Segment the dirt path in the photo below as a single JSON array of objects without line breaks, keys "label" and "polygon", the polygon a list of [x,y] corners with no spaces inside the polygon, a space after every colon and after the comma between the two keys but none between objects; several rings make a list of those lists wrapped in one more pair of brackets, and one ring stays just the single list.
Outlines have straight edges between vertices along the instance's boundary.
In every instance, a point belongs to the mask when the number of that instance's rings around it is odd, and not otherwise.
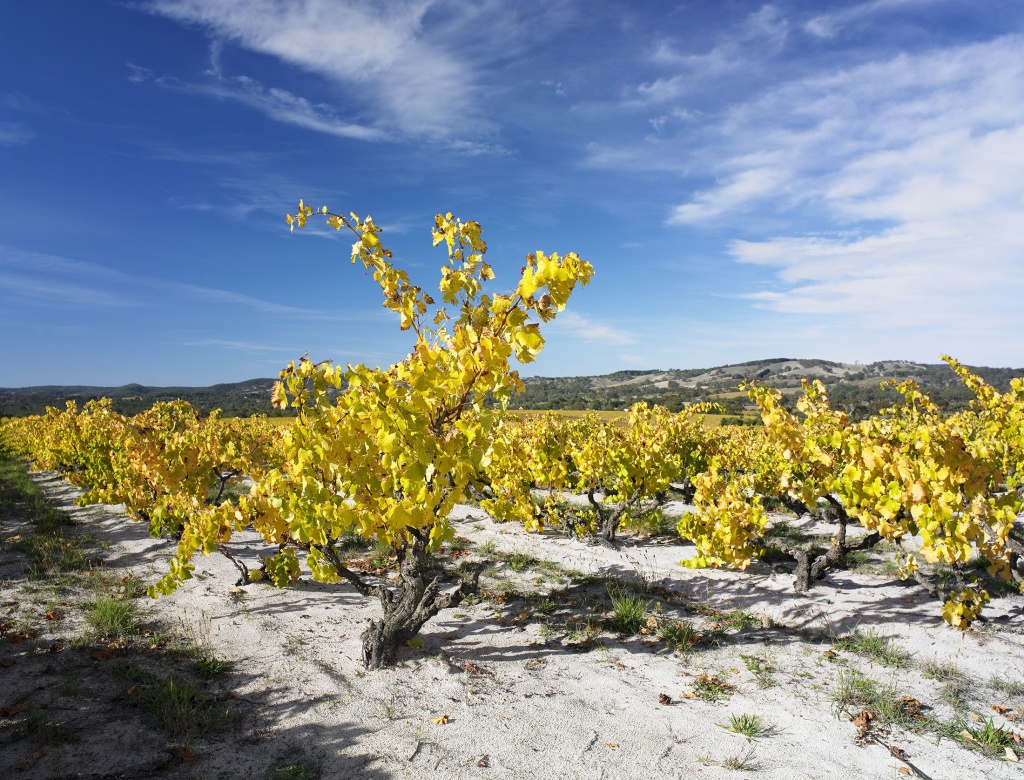
[{"label": "dirt path", "polygon": [[[1022,769],[997,750],[985,753],[938,734],[982,731],[986,722],[1019,732],[1024,718],[1009,722],[1024,705],[1024,597],[994,599],[988,623],[964,635],[947,628],[923,591],[881,572],[881,560],[866,561],[862,571],[836,573],[806,596],[792,593],[789,576],[755,565],[747,572],[692,572],[677,565],[687,548],[650,542],[615,550],[495,524],[479,509],[460,506],[454,519],[459,535],[472,541],[470,556],[501,560],[482,581],[488,598],[441,614],[423,630],[423,647],[406,649],[397,668],[367,675],[359,664],[361,628],[378,607],[347,588],[304,581],[286,592],[258,584],[232,590],[238,572],[219,555],[197,560],[197,576],[169,598],[138,601],[149,622],[178,627],[204,655],[231,663],[231,669],[205,682],[204,694],[233,714],[222,735],[195,739],[176,755],[127,694],[133,680],[101,669],[117,662],[152,663],[142,651],[95,661],[92,646],[44,653],[45,631],[28,653],[16,644],[0,645],[0,655],[17,662],[0,670],[3,706],[24,698],[25,690],[68,688],[62,662],[83,680],[85,691],[59,696],[80,739],[51,745],[34,761],[27,739],[4,745],[0,774],[5,777],[138,777],[157,766],[157,776],[208,778],[644,778],[658,777],[869,778],[1020,778]],[[36,477],[57,503],[100,541],[109,568],[133,572],[142,581],[154,580],[172,547],[110,507],[74,507],[75,491],[51,476]],[[644,609],[642,634],[619,635],[607,628],[609,577],[645,584],[631,588],[611,579],[612,594],[637,599]],[[678,622],[700,638],[679,653],[657,637]],[[3,568],[2,599],[25,605],[27,581]],[[260,546],[242,537],[241,554],[252,563]],[[729,728],[766,731],[749,739]],[[860,640],[834,642],[858,630]],[[74,634],[74,617],[59,628]],[[102,710],[103,725],[86,716]]]}]

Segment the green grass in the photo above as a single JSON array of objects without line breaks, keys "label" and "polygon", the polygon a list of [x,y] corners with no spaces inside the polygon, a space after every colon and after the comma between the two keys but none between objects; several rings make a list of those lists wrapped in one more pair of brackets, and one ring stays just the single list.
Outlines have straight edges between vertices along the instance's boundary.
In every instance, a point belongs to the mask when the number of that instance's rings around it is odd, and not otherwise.
[{"label": "green grass", "polygon": [[513,553],[507,556],[502,556],[504,560],[513,571],[518,572],[523,572],[532,569],[539,563],[539,559],[523,553]]},{"label": "green grass", "polygon": [[726,682],[716,675],[710,675],[703,673],[696,678],[693,687],[693,692],[696,697],[702,700],[710,702],[715,702],[725,698],[732,693],[734,687]]},{"label": "green grass", "polygon": [[741,610],[736,610],[725,614],[720,618],[720,622],[729,628],[738,632],[747,630],[761,626],[761,619],[757,616],[751,613]]},{"label": "green grass", "polygon": [[911,657],[895,640],[881,636],[872,630],[858,632],[837,640],[833,645],[834,649],[850,652],[855,652],[869,657],[883,665],[893,668],[905,668],[910,665]]},{"label": "green grass", "polygon": [[744,664],[747,670],[754,674],[759,688],[767,688],[775,686],[777,683],[774,676],[776,670],[772,664],[767,660],[758,656],[741,654],[740,657]]},{"label": "green grass", "polygon": [[497,545],[494,539],[489,539],[477,545],[477,552],[484,556],[493,556],[497,551]]},{"label": "green grass", "polygon": [[114,659],[107,667],[108,674],[116,679],[121,679],[140,684],[149,684],[157,682],[159,678],[156,674],[146,669],[136,662],[122,659]]},{"label": "green grass", "polygon": [[140,621],[137,607],[133,601],[126,599],[117,599],[107,596],[100,596],[89,606],[86,616],[87,621],[97,635],[103,637],[130,637],[138,634],[140,630]]},{"label": "green grass", "polygon": [[686,652],[700,640],[700,634],[690,623],[683,621],[669,621],[659,628],[659,638],[664,642],[680,652]]},{"label": "green grass", "polygon": [[720,763],[723,768],[735,771],[756,771],[759,767],[759,763],[755,760],[753,748],[752,747],[728,757]]},{"label": "green grass", "polygon": [[646,613],[651,603],[645,601],[639,596],[622,586],[617,587],[609,585],[608,594],[612,608],[612,615],[606,619],[606,623],[609,628],[622,634],[631,635],[638,633],[647,623]]},{"label": "green grass", "polygon": [[728,724],[715,724],[728,731],[745,736],[748,740],[759,737],[764,737],[774,733],[775,724],[756,714],[738,714],[730,716]]},{"label": "green grass", "polygon": [[300,763],[294,763],[275,769],[272,775],[272,780],[319,780],[321,774],[319,768],[310,764]]},{"label": "green grass", "polygon": [[1018,698],[1024,698],[1024,681],[1020,680],[1012,680],[993,676],[990,680],[988,684],[991,689],[1007,696]]},{"label": "green grass", "polygon": [[216,676],[231,670],[232,666],[230,662],[224,661],[211,656],[198,659],[193,665],[195,670],[201,674],[209,676]]},{"label": "green grass", "polygon": [[962,717],[958,717],[943,725],[940,730],[940,735],[955,741],[966,747],[977,750],[991,756],[998,756],[1005,755],[1008,747],[1018,757],[1024,755],[1024,746],[1014,740],[1011,731],[996,726],[991,718],[987,719],[980,725],[973,725]]},{"label": "green grass", "polygon": [[937,682],[941,683],[940,695],[944,701],[958,713],[964,711],[969,704],[970,692],[970,683],[967,677],[959,667],[950,662],[929,661],[920,665],[922,675]]},{"label": "green grass", "polygon": [[222,729],[228,723],[228,713],[218,708],[190,682],[179,682],[172,678],[159,685],[139,693],[139,704],[158,728],[170,740],[187,742],[199,734],[205,735]]},{"label": "green grass", "polygon": [[832,696],[834,704],[840,709],[856,708],[870,711],[874,717],[874,725],[881,727],[892,725],[909,730],[919,730],[925,721],[921,711],[921,704],[915,699],[898,693],[893,683],[883,685],[853,670],[840,670]]},{"label": "green grass", "polygon": [[5,741],[29,740],[39,748],[78,741],[81,737],[78,733],[62,724],[54,721],[44,712],[29,706],[20,720],[6,728]]},{"label": "green grass", "polygon": [[855,550],[847,552],[843,557],[842,565],[849,569],[857,569],[866,566],[870,560],[870,554],[865,550]]},{"label": "green grass", "polygon": [[25,554],[29,562],[29,576],[33,579],[45,579],[87,569],[92,565],[82,547],[82,543],[70,533],[73,523],[71,519],[51,506],[40,489],[30,478],[21,461],[0,448],[0,513],[7,514],[15,512],[31,524],[33,529],[16,540],[2,543],[0,550],[9,545],[12,550]]}]

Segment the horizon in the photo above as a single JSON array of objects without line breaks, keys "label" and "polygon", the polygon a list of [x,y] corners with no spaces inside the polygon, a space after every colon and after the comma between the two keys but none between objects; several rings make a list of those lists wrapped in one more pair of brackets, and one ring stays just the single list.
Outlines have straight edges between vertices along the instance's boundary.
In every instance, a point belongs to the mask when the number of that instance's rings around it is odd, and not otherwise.
[{"label": "horizon", "polygon": [[[888,363],[899,363],[937,367],[945,366],[944,362],[924,363],[894,358],[884,358],[870,363],[833,361],[823,358],[802,358],[784,357],[757,359],[735,363],[687,368],[657,368],[621,369],[603,374],[545,375],[536,374],[522,377],[526,380],[589,378],[600,378],[622,373],[641,375],[678,372],[709,371],[743,366],[752,363],[757,364],[787,362],[823,362],[833,365],[855,366],[868,367],[872,365]],[[189,390],[206,389],[221,385],[234,385],[265,381],[277,381],[277,375],[271,376],[256,376],[234,381],[217,381],[204,385],[188,385],[177,383],[162,385],[152,385],[136,382],[131,382],[115,385],[98,385],[75,383],[53,383],[42,385],[0,386],[0,391],[15,390],[73,388],[92,390],[112,390],[136,387],[148,390],[184,389]],[[1024,377],[1024,367],[1006,366],[972,365],[965,364],[966,368],[988,370],[1021,371]]]},{"label": "horizon", "polygon": [[942,0],[760,0],[624,3],[574,0],[534,6],[470,1],[242,0],[58,0],[0,7],[0,207],[0,321],[4,330],[0,386],[201,387],[271,377],[298,357],[385,366],[404,358],[413,342],[380,305],[380,290],[348,257],[349,240],[318,223],[292,234],[283,220],[299,201],[375,217],[396,260],[426,290],[435,290],[444,250],[431,247],[430,228],[437,211],[480,222],[497,278],[487,289],[507,290],[529,251],[577,252],[596,267],[592,285],[576,290],[565,312],[541,328],[548,342],[535,363],[516,367],[524,377],[598,376],[655,365],[714,367],[758,361],[758,354],[827,354],[837,364],[904,360],[935,365],[944,352],[971,366],[1024,366],[1024,4],[1001,0],[981,5]]}]

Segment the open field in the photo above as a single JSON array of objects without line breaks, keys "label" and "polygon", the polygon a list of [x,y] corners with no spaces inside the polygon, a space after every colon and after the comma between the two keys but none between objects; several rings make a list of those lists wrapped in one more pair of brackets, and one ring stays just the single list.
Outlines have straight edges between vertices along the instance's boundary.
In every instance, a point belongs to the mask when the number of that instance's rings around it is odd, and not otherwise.
[{"label": "open field", "polygon": [[[974,629],[961,635],[941,622],[936,602],[892,575],[883,552],[860,557],[804,595],[792,593],[789,575],[757,563],[744,572],[685,570],[676,564],[693,549],[664,537],[628,538],[618,550],[493,522],[478,507],[460,506],[453,517],[460,538],[436,563],[451,569],[468,560],[488,559],[481,597],[432,619],[396,668],[367,674],[360,663],[360,631],[378,607],[347,588],[304,581],[287,592],[260,584],[234,589],[237,571],[220,556],[199,559],[195,579],[159,602],[140,597],[141,585],[158,575],[174,544],[151,538],[113,506],[75,507],[76,490],[49,474],[32,477],[56,504],[61,549],[80,551],[40,566],[38,527],[29,522],[38,504],[17,497],[2,504],[0,575],[3,776],[34,778],[94,777],[269,778],[647,778],[654,777],[1015,778],[1024,695],[1024,598],[997,597]],[[250,560],[258,546],[244,533],[236,552]],[[367,566],[387,566],[386,555],[365,547]],[[804,521],[777,516],[801,534],[816,531]]]}]

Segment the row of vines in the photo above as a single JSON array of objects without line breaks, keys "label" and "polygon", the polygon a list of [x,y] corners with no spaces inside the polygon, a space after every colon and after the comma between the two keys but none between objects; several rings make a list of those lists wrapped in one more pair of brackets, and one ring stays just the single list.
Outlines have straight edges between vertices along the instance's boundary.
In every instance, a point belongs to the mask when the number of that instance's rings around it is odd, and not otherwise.
[{"label": "row of vines", "polygon": [[[85,491],[80,501],[124,504],[130,516],[148,523],[151,534],[178,538],[177,551],[150,595],[168,594],[192,576],[194,554],[223,553],[237,566],[242,582],[265,580],[283,588],[297,581],[304,568],[321,582],[344,583],[380,601],[382,612],[363,633],[363,661],[369,668],[387,667],[430,618],[476,591],[483,562],[469,579],[449,588],[427,566],[430,553],[455,535],[448,517],[456,503],[474,499],[496,519],[521,523],[528,531],[552,530],[617,544],[617,534],[649,523],[672,497],[692,503],[693,510],[678,519],[677,534],[697,547],[682,566],[746,568],[755,557],[790,560],[797,590],[807,590],[854,551],[891,542],[902,577],[913,577],[942,602],[942,618],[959,629],[968,628],[990,598],[975,573],[981,561],[990,576],[1023,583],[1018,566],[1024,553],[1016,517],[1024,508],[1024,380],[1014,380],[1009,392],[999,394],[951,358],[946,361],[977,397],[971,409],[946,417],[910,382],[897,385],[902,403],[856,424],[831,407],[820,383],[806,384],[795,413],[785,409],[779,393],[756,383],[742,386],[761,411],[762,427],[705,428],[701,406],[677,414],[638,403],[623,422],[543,416],[516,419],[504,412],[509,398],[523,386],[510,361],[531,362],[544,344],[539,325],[557,317],[577,285],[588,284],[594,269],[575,254],[529,254],[514,292],[487,293],[493,278],[478,224],[438,214],[433,243],[447,246],[437,302],[394,265],[372,220],[302,205],[289,224],[302,227],[315,212],[356,236],[351,259],[367,268],[415,343],[408,357],[386,369],[299,360],[283,370],[272,401],[295,412],[294,424],[281,431],[264,419],[204,418],[185,402],[161,403],[134,417],[121,417],[105,400],[0,423],[3,445],[44,469],[58,471]],[[774,533],[769,506],[815,515],[834,529],[827,548],[800,545]],[[392,579],[374,578],[348,564],[343,541],[354,535],[390,546],[400,566]],[[269,549],[256,566],[232,549],[232,536],[248,528],[257,532]],[[953,577],[938,581],[924,564],[944,564]]]}]

